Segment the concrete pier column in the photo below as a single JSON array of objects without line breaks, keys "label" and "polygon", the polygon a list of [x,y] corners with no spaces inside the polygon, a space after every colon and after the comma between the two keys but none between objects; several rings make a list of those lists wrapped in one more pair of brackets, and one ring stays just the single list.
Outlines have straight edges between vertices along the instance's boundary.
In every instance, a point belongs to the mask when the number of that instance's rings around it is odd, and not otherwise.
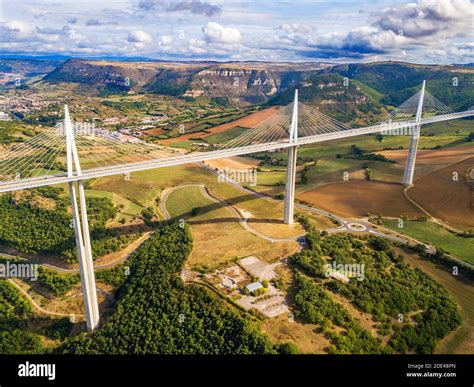
[{"label": "concrete pier column", "polygon": [[[78,196],[76,190],[76,186],[74,182],[69,182],[70,198],[71,199],[73,223],[77,250],[83,296],[85,309],[87,330],[92,331],[98,327],[100,318],[98,304],[90,238],[90,233],[88,219],[84,186],[82,180],[78,180],[77,184]],[[81,176],[82,171],[76,146],[74,130],[67,105],[65,106],[64,132],[66,139],[66,150],[67,172],[68,177]]]},{"label": "concrete pier column", "polygon": [[99,315],[97,295],[91,249],[87,213],[84,190],[82,181],[78,182],[79,200],[79,206],[78,204],[75,184],[70,181],[69,186],[72,209],[73,223],[75,234],[75,238],[77,250],[83,296],[85,309],[87,330],[92,331],[98,327],[99,323]]},{"label": "concrete pier column", "polygon": [[[295,191],[296,175],[297,153],[297,145],[288,148],[287,176],[285,192],[284,223],[291,225],[294,221],[294,209]],[[298,136],[298,91],[296,88],[294,99],[292,117],[289,133],[289,142],[292,143],[297,142]]]},{"label": "concrete pier column", "polygon": [[[417,148],[419,140],[420,134],[420,125],[414,126],[414,132],[412,136],[408,153],[406,165],[403,180],[403,184],[408,186],[413,184],[413,180],[415,168]],[[421,122],[426,81],[423,81],[418,104],[415,121],[418,125]]]},{"label": "concrete pier column", "polygon": [[288,151],[287,176],[285,192],[284,222],[285,223],[291,225],[294,221],[294,210],[295,190],[296,174],[297,152],[297,147],[295,146],[289,148]]}]

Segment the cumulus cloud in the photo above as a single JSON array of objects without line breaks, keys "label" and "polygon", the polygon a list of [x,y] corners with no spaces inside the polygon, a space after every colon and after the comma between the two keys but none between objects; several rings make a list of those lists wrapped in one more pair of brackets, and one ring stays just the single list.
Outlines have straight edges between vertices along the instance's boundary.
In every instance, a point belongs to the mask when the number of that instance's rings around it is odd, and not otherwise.
[{"label": "cumulus cloud", "polygon": [[472,33],[472,19],[474,12],[474,5],[468,0],[421,0],[417,3],[410,3],[394,7],[389,7],[373,15],[375,19],[374,25],[383,30],[402,34],[408,37],[416,38],[425,37],[430,37],[441,32],[452,34],[467,33]]},{"label": "cumulus cloud", "polygon": [[170,35],[164,35],[160,37],[159,45],[164,46],[170,46],[173,42],[174,40],[172,36]]},{"label": "cumulus cloud", "polygon": [[62,28],[40,27],[35,27],[21,21],[10,21],[1,26],[0,33],[3,42],[53,42],[57,41],[61,38],[75,37],[75,31],[68,26],[63,26]]},{"label": "cumulus cloud", "polygon": [[309,35],[313,33],[313,29],[309,26],[304,24],[296,23],[282,23],[278,28],[279,32],[280,32],[287,35],[287,36],[292,37],[296,35],[296,34],[305,35]]},{"label": "cumulus cloud", "polygon": [[241,36],[240,32],[237,28],[229,27],[225,27],[218,23],[214,22],[210,22],[202,28],[206,41],[211,43],[215,43],[227,45],[231,45],[240,44],[241,40]]},{"label": "cumulus cloud", "polygon": [[[467,0],[421,0],[417,3],[409,3],[385,8],[371,15],[372,25],[359,28],[344,34],[332,34],[306,38],[306,47],[299,50],[300,55],[309,57],[330,58],[354,58],[359,59],[370,55],[398,53],[404,57],[408,51],[423,47],[430,47],[431,51],[439,56],[447,55],[447,51],[438,49],[440,39],[467,36],[472,30],[470,19],[474,12],[474,5]],[[294,36],[291,41],[301,43],[301,36]],[[291,27],[287,26],[285,30],[292,31]],[[456,52],[462,52],[459,48]]]},{"label": "cumulus cloud", "polygon": [[141,48],[145,47],[145,45],[151,43],[153,39],[152,39],[151,35],[150,35],[144,31],[140,30],[130,31],[127,38],[128,42],[133,43],[136,47]]},{"label": "cumulus cloud", "polygon": [[[329,7],[301,0],[294,8],[290,3],[269,9],[256,2],[240,3],[229,3],[219,0],[127,0],[123,2],[107,2],[106,9],[102,3],[77,0],[68,5],[58,4],[53,11],[45,0],[36,2],[34,7],[16,2],[5,2],[4,23],[0,22],[0,30],[3,51],[13,53],[61,52],[79,56],[83,53],[102,55],[130,55],[130,53],[162,59],[182,59],[187,58],[260,60],[292,60],[304,58],[345,60],[350,59],[380,59],[395,58],[420,62],[473,62],[472,28],[471,19],[474,5],[468,0],[398,0],[387,6],[366,1],[363,16],[359,11],[360,3],[336,2]],[[63,19],[65,26],[56,23]]]},{"label": "cumulus cloud", "polygon": [[138,0],[137,5],[138,9],[146,11],[155,10],[163,12],[189,12],[196,15],[204,15],[209,17],[220,13],[222,10],[220,6],[210,4],[205,2],[197,1],[181,1],[177,2],[158,0]]},{"label": "cumulus cloud", "polygon": [[6,23],[2,26],[1,35],[3,41],[16,41],[27,40],[32,38],[34,34],[34,29],[28,24],[22,21],[14,20]]},{"label": "cumulus cloud", "polygon": [[39,34],[50,35],[58,35],[67,36],[71,33],[71,28],[68,26],[64,26],[60,29],[48,27],[36,27],[35,29]]},{"label": "cumulus cloud", "polygon": [[190,51],[194,54],[199,55],[205,54],[207,53],[206,42],[200,39],[191,38],[189,41],[189,45],[188,47]]}]

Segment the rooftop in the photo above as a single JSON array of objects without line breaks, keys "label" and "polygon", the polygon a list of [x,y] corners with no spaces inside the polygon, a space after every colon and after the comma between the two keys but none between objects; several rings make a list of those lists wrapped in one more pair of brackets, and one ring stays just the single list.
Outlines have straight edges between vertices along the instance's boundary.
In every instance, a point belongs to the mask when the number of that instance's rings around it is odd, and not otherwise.
[{"label": "rooftop", "polygon": [[254,282],[247,285],[246,287],[251,293],[263,287],[262,283],[258,282]]}]

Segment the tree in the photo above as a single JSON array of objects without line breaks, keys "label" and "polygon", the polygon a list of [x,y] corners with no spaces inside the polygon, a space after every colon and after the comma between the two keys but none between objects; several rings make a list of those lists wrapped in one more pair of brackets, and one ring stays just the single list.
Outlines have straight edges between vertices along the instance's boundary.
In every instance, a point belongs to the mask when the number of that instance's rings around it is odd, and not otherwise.
[{"label": "tree", "polygon": [[150,221],[154,218],[155,214],[153,208],[151,207],[147,207],[141,211],[141,214],[145,220],[146,221]]}]

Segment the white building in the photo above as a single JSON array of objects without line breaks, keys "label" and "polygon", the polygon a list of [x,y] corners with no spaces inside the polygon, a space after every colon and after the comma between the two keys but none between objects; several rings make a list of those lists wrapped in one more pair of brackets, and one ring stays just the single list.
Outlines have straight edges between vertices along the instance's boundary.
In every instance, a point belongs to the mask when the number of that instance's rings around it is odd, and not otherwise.
[{"label": "white building", "polygon": [[255,283],[251,283],[246,286],[247,289],[251,294],[257,290],[263,287],[262,283],[258,282],[253,282]]}]

